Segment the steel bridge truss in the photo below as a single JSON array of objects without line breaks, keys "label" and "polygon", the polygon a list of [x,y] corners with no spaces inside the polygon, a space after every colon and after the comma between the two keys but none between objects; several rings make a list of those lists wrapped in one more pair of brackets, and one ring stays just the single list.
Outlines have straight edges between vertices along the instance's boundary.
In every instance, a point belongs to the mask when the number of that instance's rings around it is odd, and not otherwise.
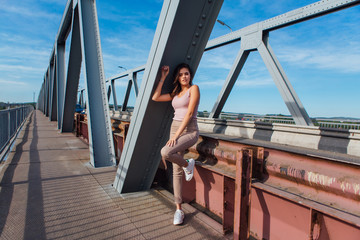
[{"label": "steel bridge truss", "polygon": [[[38,106],[50,120],[58,122],[58,128],[62,132],[72,132],[76,102],[82,61],[84,60],[85,69],[84,73],[86,85],[88,130],[89,134],[90,161],[93,166],[98,167],[115,165],[115,155],[109,114],[109,110],[101,48],[96,6],[94,0],[68,0],[66,7],[51,55],[48,68],[45,74],[38,101]],[[71,31],[71,39],[68,64],[66,69],[65,60],[65,49],[66,41]]]},{"label": "steel bridge truss", "polygon": [[[115,80],[125,77],[129,79],[121,110],[126,110],[131,88],[135,91],[136,102],[130,126],[113,186],[121,193],[145,190],[149,189],[160,161],[160,149],[166,142],[172,114],[170,103],[158,103],[151,101],[152,92],[159,78],[158,71],[161,65],[168,64],[172,70],[180,62],[187,62],[195,72],[202,56],[203,52],[235,42],[241,41],[240,49],[210,115],[211,118],[218,118],[221,111],[251,51],[259,52],[296,124],[311,126],[312,123],[306,111],[269,44],[269,35],[271,31],[360,4],[360,0],[323,0],[252,25],[208,41],[213,26],[222,4],[223,0],[179,0],[175,1],[165,0],[162,9],[150,52],[146,65],[125,72],[108,79],[109,90],[106,91],[98,25],[94,0],[69,0],[67,5],[44,78],[37,105],[52,122],[57,120],[59,129],[63,132],[72,131],[72,127],[81,63],[84,59],[87,100],[88,124],[91,162],[95,167],[115,164],[115,157],[110,122],[108,101],[112,94],[115,110],[119,110],[115,88]],[[67,37],[70,32],[72,33],[67,75],[65,77],[65,45]],[[137,73],[144,71],[141,87],[137,86]],[[165,82],[163,91],[170,92],[172,87],[170,82]]]},{"label": "steel bridge truss", "polygon": [[[320,1],[244,28],[212,40],[207,43],[205,50],[206,51],[232,43],[237,41],[241,41],[241,46],[236,58],[215,104],[209,117],[217,119],[251,51],[258,51],[275,83],[288,109],[297,125],[313,126],[313,124],[305,109],[290,82],[269,43],[269,33],[274,30],[308,20],[353,6],[358,5],[360,1],[358,0],[349,1],[345,0],[329,0],[325,1]],[[127,137],[115,180],[114,185],[119,192],[128,192],[148,189],[156,172],[157,167],[160,159],[159,152],[160,148],[165,144],[167,137],[165,133],[168,128],[169,119],[169,114],[168,110],[159,112],[160,104],[151,102],[150,98],[155,81],[155,74],[161,64],[151,65],[153,61],[159,61],[153,52],[166,41],[158,37],[160,31],[159,27],[165,28],[166,24],[161,22],[165,11],[163,6],[162,13],[146,67],[140,94],[136,102],[133,118],[130,127],[130,133]],[[115,94],[114,80],[124,76],[135,70],[129,70],[126,72],[108,79]],[[163,59],[168,61],[159,60],[164,63],[173,62],[164,52]],[[168,43],[171,40],[171,36],[164,36]],[[125,97],[124,103],[127,102],[128,92]],[[116,97],[114,93],[114,103],[116,107]],[[162,119],[156,119],[156,116],[162,116]],[[152,139],[153,144],[146,140]],[[123,105],[122,111],[125,110]],[[153,77],[149,77],[150,73]]]},{"label": "steel bridge truss", "polygon": [[[188,63],[194,72],[196,71],[212,29],[217,17],[223,2],[222,0],[174,1],[164,1],[157,27],[145,70],[142,82],[136,102],[127,136],[128,140],[125,143],[114,183],[114,187],[121,193],[146,190],[150,188],[152,182],[160,161],[160,149],[165,143],[167,139],[172,117],[172,111],[171,104],[167,102],[163,103],[153,102],[151,98],[154,89],[159,79],[159,70],[162,65],[169,65],[173,71],[177,64],[183,62]],[[172,92],[172,81],[171,79],[164,82],[164,92]]]}]

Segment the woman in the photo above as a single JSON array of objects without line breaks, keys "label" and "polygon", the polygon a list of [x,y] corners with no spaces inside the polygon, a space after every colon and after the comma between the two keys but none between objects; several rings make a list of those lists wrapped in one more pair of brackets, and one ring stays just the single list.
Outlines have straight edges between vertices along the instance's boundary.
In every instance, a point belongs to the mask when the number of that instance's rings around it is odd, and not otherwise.
[{"label": "woman", "polygon": [[157,87],[153,95],[152,100],[161,102],[164,101],[172,101],[172,105],[175,111],[170,133],[170,138],[161,151],[162,158],[171,162],[173,166],[173,182],[174,198],[176,206],[176,210],[174,216],[174,225],[183,224],[184,214],[181,207],[182,199],[182,176],[184,170],[186,181],[190,181],[193,176],[193,171],[195,163],[194,159],[185,160],[183,157],[186,150],[197,142],[199,136],[199,132],[197,124],[197,112],[200,96],[199,87],[192,84],[193,75],[190,69],[189,65],[183,63],[178,65],[174,72],[174,83],[175,87],[172,93],[161,94],[163,84],[169,72],[169,67],[164,65],[161,69],[161,77]]}]

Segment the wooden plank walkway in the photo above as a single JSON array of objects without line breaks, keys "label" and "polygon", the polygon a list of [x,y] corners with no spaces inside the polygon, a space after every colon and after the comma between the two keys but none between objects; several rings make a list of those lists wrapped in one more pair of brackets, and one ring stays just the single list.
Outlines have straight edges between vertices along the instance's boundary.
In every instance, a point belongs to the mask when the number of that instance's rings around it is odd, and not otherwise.
[{"label": "wooden plank walkway", "polygon": [[226,239],[219,231],[219,225],[189,205],[184,205],[186,216],[183,226],[172,226],[172,220],[175,207],[166,191],[160,189],[120,196],[112,186],[116,171],[116,167],[108,167],[96,169],[89,164],[89,153],[87,145],[71,133],[59,133],[55,122],[51,122],[39,111],[34,111],[25,124],[7,160],[0,165],[0,239],[167,239]]}]

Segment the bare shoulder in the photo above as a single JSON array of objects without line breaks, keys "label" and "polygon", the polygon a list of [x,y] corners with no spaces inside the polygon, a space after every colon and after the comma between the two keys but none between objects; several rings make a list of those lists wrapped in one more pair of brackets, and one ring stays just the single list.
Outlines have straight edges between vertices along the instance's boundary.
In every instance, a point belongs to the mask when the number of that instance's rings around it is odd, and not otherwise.
[{"label": "bare shoulder", "polygon": [[197,100],[200,96],[200,91],[198,86],[196,85],[192,85],[190,88],[190,96],[194,96]]},{"label": "bare shoulder", "polygon": [[196,91],[194,92],[199,92],[199,88],[198,85],[193,85],[190,87],[190,91],[192,92]]}]

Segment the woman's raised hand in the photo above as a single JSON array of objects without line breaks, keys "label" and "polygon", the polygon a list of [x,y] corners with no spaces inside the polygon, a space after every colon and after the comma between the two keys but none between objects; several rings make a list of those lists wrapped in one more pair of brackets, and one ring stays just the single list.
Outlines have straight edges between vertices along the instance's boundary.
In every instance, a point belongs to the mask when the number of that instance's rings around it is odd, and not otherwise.
[{"label": "woman's raised hand", "polygon": [[168,76],[169,70],[169,66],[166,65],[161,67],[161,72],[162,78],[166,78],[167,74]]}]

